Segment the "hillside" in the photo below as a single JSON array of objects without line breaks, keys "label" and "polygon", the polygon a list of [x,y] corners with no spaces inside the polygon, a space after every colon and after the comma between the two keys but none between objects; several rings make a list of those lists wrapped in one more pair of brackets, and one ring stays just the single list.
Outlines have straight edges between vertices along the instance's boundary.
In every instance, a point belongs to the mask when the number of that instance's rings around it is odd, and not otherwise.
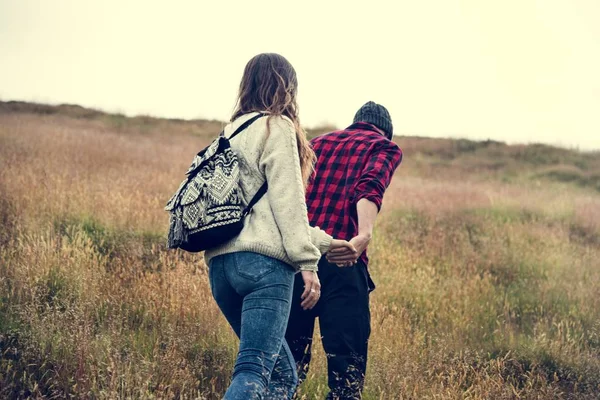
[{"label": "hillside", "polygon": [[[540,144],[510,145],[497,141],[476,141],[464,139],[446,139],[411,136],[397,136],[393,139],[400,145],[405,154],[404,169],[410,168],[410,173],[419,176],[434,176],[447,179],[498,179],[509,182],[516,181],[538,183],[543,182],[560,182],[600,191],[600,151],[586,152]],[[75,105],[64,104],[56,106],[16,101],[0,102],[0,115],[28,114],[58,118],[64,117],[81,121],[110,130],[122,132],[150,134],[187,134],[198,136],[203,144],[207,142],[223,128],[225,122],[214,120],[190,120],[157,118],[149,116],[128,117],[121,114],[112,114]],[[307,128],[307,134],[311,137],[336,129],[332,126]]]},{"label": "hillside", "polygon": [[[165,249],[165,237],[168,221],[163,206],[179,184],[193,155],[210,141],[223,125],[220,121],[186,121],[108,114],[71,105],[51,106],[6,101],[0,104],[0,398],[181,399],[220,399],[228,384],[238,342],[211,296],[206,265],[200,256]],[[590,399],[600,399],[600,191],[600,154],[538,145],[511,146],[501,143],[396,136],[405,156],[386,194],[369,251],[369,267],[378,288],[370,295],[372,328],[365,399]],[[326,391],[325,354],[317,345],[308,379],[300,389],[300,400],[323,398]],[[314,128],[309,134],[318,135],[323,129]]]}]

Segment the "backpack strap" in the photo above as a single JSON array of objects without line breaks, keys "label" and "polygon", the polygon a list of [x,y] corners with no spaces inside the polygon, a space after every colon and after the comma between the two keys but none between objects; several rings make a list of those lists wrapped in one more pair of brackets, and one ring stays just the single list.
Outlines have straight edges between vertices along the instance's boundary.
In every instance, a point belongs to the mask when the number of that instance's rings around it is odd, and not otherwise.
[{"label": "backpack strap", "polygon": [[242,217],[244,217],[250,212],[252,208],[263,196],[267,191],[268,187],[268,185],[266,181],[265,181],[251,200],[243,212]]},{"label": "backpack strap", "polygon": [[249,126],[258,119],[265,115],[266,114],[260,113],[259,113],[242,124],[229,138],[230,140],[241,132]]},{"label": "backpack strap", "polygon": [[[248,214],[256,203],[262,198],[267,191],[268,185],[266,181],[262,185],[257,192],[243,211],[242,218],[248,215]],[[262,113],[258,113],[258,114],[246,121],[239,127],[236,130],[228,139],[230,140],[248,127],[254,122],[262,117],[266,115]],[[224,130],[220,136],[224,136]]]},{"label": "backpack strap", "polygon": [[[253,207],[264,195],[267,192],[268,186],[267,182],[265,181],[243,211],[242,218],[248,215]],[[248,120],[241,125],[228,139],[230,140],[241,132],[249,126],[258,119],[266,115],[262,113],[258,113],[258,114]]]}]

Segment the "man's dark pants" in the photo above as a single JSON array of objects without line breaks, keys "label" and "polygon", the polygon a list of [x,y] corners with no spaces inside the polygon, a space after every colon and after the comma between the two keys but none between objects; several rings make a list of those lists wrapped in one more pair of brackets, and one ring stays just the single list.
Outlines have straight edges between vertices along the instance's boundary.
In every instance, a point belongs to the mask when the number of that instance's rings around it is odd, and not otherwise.
[{"label": "man's dark pants", "polygon": [[295,280],[292,308],[286,334],[286,338],[296,362],[300,382],[305,379],[311,358],[311,351],[315,321],[318,316],[323,347],[327,356],[328,368],[328,383],[330,390],[327,399],[360,399],[366,371],[368,343],[370,332],[369,287],[370,281],[365,264],[360,259],[353,267],[340,267],[330,263],[324,257],[320,260],[318,273],[322,288],[320,300],[312,310],[304,311],[300,305],[301,301],[300,297],[304,289],[302,277],[297,273]]}]

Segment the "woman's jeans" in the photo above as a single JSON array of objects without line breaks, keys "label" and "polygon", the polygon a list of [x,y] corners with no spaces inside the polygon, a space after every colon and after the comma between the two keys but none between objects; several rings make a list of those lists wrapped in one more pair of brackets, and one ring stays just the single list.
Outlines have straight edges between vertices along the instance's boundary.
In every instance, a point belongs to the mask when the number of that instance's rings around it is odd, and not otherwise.
[{"label": "woman's jeans", "polygon": [[284,338],[290,311],[294,280],[294,271],[290,266],[276,259],[252,252],[236,252],[215,257],[209,261],[209,276],[212,293],[219,307],[240,340],[240,345],[231,383],[224,397],[225,400],[276,399],[292,399],[298,380],[294,359]]}]

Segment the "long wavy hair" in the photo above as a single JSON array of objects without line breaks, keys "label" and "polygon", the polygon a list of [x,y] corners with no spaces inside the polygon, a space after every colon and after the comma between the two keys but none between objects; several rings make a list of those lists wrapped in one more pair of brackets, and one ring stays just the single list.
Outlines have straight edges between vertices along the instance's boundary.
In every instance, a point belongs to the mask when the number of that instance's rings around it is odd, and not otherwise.
[{"label": "long wavy hair", "polygon": [[274,53],[262,53],[253,57],[247,64],[240,84],[238,98],[231,121],[244,114],[260,111],[268,113],[267,125],[268,133],[270,133],[269,121],[272,117],[282,115],[288,117],[293,123],[295,129],[303,181],[305,186],[313,172],[316,156],[306,137],[306,133],[301,127],[298,115],[298,108],[296,100],[297,92],[297,77],[293,66],[281,55]]}]

